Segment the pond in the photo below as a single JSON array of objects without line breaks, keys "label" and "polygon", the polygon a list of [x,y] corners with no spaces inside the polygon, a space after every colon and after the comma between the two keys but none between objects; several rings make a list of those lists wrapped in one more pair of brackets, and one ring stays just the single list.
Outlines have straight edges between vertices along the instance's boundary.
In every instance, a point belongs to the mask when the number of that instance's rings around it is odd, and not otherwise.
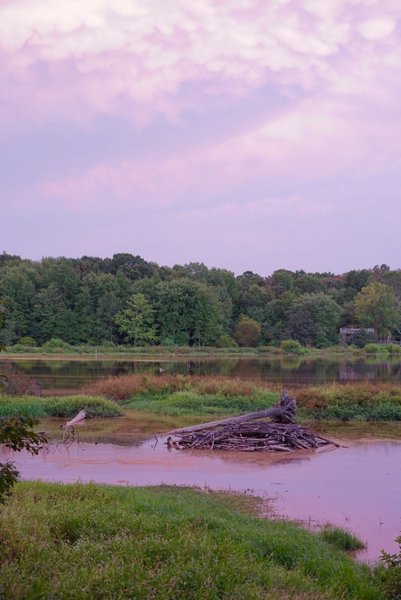
[{"label": "pond", "polygon": [[30,375],[40,383],[44,390],[53,391],[75,391],[84,385],[105,377],[126,374],[158,374],[162,368],[164,373],[171,374],[219,375],[272,382],[292,386],[341,382],[369,381],[374,382],[401,382],[401,363],[400,359],[360,358],[355,359],[323,357],[317,358],[210,358],[167,357],[158,359],[150,358],[113,360],[93,359],[75,360],[43,359],[7,361],[16,369]]},{"label": "pond", "polygon": [[394,441],[346,441],[344,447],[321,451],[303,451],[284,456],[279,453],[253,453],[168,450],[162,438],[156,445],[155,438],[145,440],[132,434],[130,443],[120,444],[78,442],[50,444],[47,451],[36,457],[20,452],[12,456],[24,479],[69,482],[81,481],[120,485],[187,485],[216,490],[226,490],[249,493],[263,497],[267,504],[267,513],[298,520],[311,527],[329,522],[350,530],[367,543],[367,548],[358,555],[362,560],[376,561],[382,549],[392,553],[398,550],[394,540],[401,530],[401,480],[399,476],[401,460],[401,443]]}]

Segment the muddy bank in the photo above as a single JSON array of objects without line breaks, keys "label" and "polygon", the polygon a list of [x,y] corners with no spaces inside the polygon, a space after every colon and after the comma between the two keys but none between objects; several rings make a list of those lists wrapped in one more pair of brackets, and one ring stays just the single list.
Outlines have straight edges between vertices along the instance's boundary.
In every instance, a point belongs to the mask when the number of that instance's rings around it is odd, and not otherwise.
[{"label": "muddy bank", "polygon": [[82,442],[64,445],[52,443],[46,452],[35,458],[23,453],[16,453],[12,456],[24,479],[69,482],[77,481],[139,486],[164,484],[187,485],[252,493],[266,498],[270,509],[279,515],[302,521],[311,526],[328,522],[350,529],[369,545],[361,554],[362,559],[375,561],[383,548],[391,553],[397,548],[393,540],[401,532],[401,480],[400,475],[401,443],[396,441],[354,442],[346,448],[316,452],[306,451],[284,456],[278,453],[252,454],[234,453],[168,451],[164,444],[147,441],[138,445],[121,445]]}]

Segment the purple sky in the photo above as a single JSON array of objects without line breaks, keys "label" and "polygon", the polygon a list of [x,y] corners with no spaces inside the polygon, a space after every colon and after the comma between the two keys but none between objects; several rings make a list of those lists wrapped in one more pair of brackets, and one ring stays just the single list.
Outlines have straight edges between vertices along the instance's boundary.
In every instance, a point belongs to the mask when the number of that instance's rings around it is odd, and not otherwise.
[{"label": "purple sky", "polygon": [[43,256],[109,256],[117,252],[130,252],[162,264],[200,262],[233,270],[237,274],[249,269],[266,275],[279,268],[340,272],[387,262],[392,268],[400,267],[401,194],[401,0],[101,0],[0,0],[0,154],[1,184],[0,249],[37,259]]}]

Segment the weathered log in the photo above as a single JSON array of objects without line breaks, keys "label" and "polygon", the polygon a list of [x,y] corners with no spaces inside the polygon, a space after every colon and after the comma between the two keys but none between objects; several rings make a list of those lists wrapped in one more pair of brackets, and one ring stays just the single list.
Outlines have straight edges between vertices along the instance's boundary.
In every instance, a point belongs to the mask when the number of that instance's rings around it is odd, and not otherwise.
[{"label": "weathered log", "polygon": [[293,423],[296,413],[296,400],[285,391],[281,395],[279,403],[271,408],[242,415],[235,417],[230,417],[225,419],[208,422],[173,430],[167,433],[168,435],[175,434],[179,434],[206,430],[225,425],[235,425],[258,419],[270,417],[273,422],[282,423]]},{"label": "weathered log", "polygon": [[64,426],[65,429],[67,429],[78,423],[79,423],[86,419],[86,412],[83,410],[81,410],[74,418],[67,422],[66,423]]}]

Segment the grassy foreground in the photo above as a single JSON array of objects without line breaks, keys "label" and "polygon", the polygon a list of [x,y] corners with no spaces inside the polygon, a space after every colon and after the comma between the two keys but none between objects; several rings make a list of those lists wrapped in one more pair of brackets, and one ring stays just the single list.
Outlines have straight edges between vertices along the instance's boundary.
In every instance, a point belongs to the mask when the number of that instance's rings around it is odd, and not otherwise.
[{"label": "grassy foreground", "polygon": [[291,523],[262,520],[251,514],[241,500],[186,489],[166,488],[122,488],[76,484],[68,486],[39,483],[22,483],[17,485],[12,500],[0,511],[0,598],[32,600],[53,598],[64,599],[163,599],[235,600],[303,598],[320,600],[335,599],[379,599],[383,597],[376,575],[365,565],[354,563],[351,558],[317,535],[306,531]]}]

